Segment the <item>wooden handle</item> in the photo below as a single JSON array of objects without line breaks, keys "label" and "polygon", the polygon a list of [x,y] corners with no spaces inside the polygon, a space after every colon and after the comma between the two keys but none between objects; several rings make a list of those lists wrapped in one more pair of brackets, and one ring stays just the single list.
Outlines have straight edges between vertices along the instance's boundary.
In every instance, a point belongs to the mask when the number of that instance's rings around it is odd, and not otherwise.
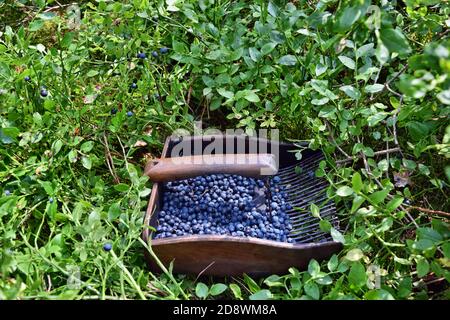
[{"label": "wooden handle", "polygon": [[267,175],[275,175],[278,171],[274,154],[221,154],[219,155],[204,155],[167,158],[149,161],[146,166],[144,175],[148,175],[152,181],[158,182],[179,180],[202,175],[223,173],[224,174],[235,174],[244,176],[257,177]]}]

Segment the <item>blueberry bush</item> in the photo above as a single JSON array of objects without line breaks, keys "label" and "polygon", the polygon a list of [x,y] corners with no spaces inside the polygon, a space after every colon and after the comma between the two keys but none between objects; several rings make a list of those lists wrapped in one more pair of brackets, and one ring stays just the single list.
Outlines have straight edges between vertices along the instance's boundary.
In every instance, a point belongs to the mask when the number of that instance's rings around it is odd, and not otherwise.
[{"label": "blueberry bush", "polygon": [[[185,0],[81,1],[0,0],[0,299],[210,299],[220,297],[239,299],[449,299],[450,269],[449,189],[450,181],[450,3],[437,0],[317,0],[303,1]],[[163,268],[163,274],[149,273],[143,257],[144,250],[156,258],[150,246],[140,239],[151,183],[142,173],[145,160],[158,157],[165,137],[178,128],[191,130],[193,122],[200,120],[210,128],[241,128],[249,132],[259,128],[278,128],[283,141],[306,141],[312,149],[322,149],[326,158],[314,174],[329,181],[328,196],[338,204],[341,229],[336,231],[325,218],[320,227],[345,246],[341,253],[321,262],[311,260],[306,271],[290,268],[286,273],[259,279],[245,276],[220,280],[172,274],[170,265]],[[311,213],[320,218],[320,207],[312,206]],[[295,155],[301,158],[301,147]]]}]

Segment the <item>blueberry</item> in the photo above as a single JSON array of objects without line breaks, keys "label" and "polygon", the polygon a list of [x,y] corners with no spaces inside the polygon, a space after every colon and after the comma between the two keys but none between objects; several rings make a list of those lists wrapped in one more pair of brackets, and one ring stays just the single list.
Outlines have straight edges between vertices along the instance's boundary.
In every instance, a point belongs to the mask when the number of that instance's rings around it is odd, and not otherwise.
[{"label": "blueberry", "polygon": [[146,54],[142,52],[141,52],[137,54],[137,58],[141,59],[145,59],[146,58]]},{"label": "blueberry", "polygon": [[112,108],[111,111],[112,116],[113,115],[117,113],[118,109],[117,111],[117,108]]},{"label": "blueberry", "polygon": [[133,116],[133,112],[132,111],[128,111],[127,114],[128,118],[129,117]]},{"label": "blueberry", "polygon": [[42,97],[47,97],[48,95],[48,91],[45,89],[41,89],[40,94]]},{"label": "blueberry", "polygon": [[54,200],[51,196],[49,199],[49,203],[53,203],[54,201]]},{"label": "blueberry", "polygon": [[112,247],[111,243],[105,243],[103,247],[103,248],[105,251],[109,251],[113,248]]},{"label": "blueberry", "polygon": [[136,89],[137,87],[137,85],[134,81],[130,86],[131,89]]},{"label": "blueberry", "polygon": [[28,82],[29,81],[32,79],[28,76],[26,76],[25,75],[24,80]]},{"label": "blueberry", "polygon": [[160,53],[162,54],[166,54],[167,53],[169,49],[167,47],[163,47],[159,49]]},{"label": "blueberry", "polygon": [[151,53],[153,57],[156,57],[154,58],[158,57],[158,52],[156,51],[152,51],[152,53]]},{"label": "blueberry", "polygon": [[5,190],[4,194],[5,192],[5,196],[9,196],[11,194],[10,190]]}]

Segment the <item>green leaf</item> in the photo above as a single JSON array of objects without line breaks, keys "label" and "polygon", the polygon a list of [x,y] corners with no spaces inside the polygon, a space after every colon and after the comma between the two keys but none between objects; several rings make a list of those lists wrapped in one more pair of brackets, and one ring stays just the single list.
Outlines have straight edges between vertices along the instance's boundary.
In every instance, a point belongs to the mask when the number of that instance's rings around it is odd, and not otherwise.
[{"label": "green leaf", "polygon": [[[328,97],[324,97],[320,99],[315,99],[311,100],[311,103],[314,105],[323,105],[329,102],[329,98]],[[335,108],[332,109],[335,110]]]},{"label": "green leaf", "polygon": [[416,268],[417,274],[418,277],[421,278],[423,277],[429,273],[429,265],[428,261],[424,258],[420,258],[417,262]]},{"label": "green leaf", "polygon": [[331,223],[326,219],[323,219],[319,221],[319,226],[321,231],[326,232],[330,232],[332,227]]},{"label": "green leaf", "polygon": [[224,284],[220,283],[215,283],[217,284],[213,284],[210,289],[209,292],[212,296],[216,296],[222,294],[227,288],[228,287]]},{"label": "green leaf", "polygon": [[335,242],[339,242],[343,244],[345,244],[345,240],[344,237],[341,232],[340,232],[334,228],[331,228],[330,233],[332,237]]},{"label": "green leaf", "polygon": [[390,191],[386,189],[375,192],[369,196],[369,197],[372,203],[373,203],[376,205],[384,201],[384,200],[387,196],[389,192]]},{"label": "green leaf", "polygon": [[211,101],[210,106],[209,106],[211,111],[213,111],[217,109],[221,106],[221,99],[219,98],[213,98]]},{"label": "green leaf", "polygon": [[220,95],[228,99],[232,99],[234,97],[234,93],[223,88],[218,88],[217,91]]},{"label": "green leaf", "polygon": [[130,187],[127,184],[121,183],[114,185],[114,189],[119,192],[124,192],[128,191]]},{"label": "green leaf", "polygon": [[346,95],[355,100],[358,100],[361,96],[361,94],[359,90],[354,87],[350,85],[343,85],[345,86],[341,86],[339,89],[345,93]]},{"label": "green leaf", "polygon": [[397,292],[398,297],[403,298],[407,298],[411,292],[412,290],[412,281],[411,277],[406,277],[400,281],[398,288],[398,294]]},{"label": "green leaf", "polygon": [[233,283],[229,285],[230,288],[233,293],[234,297],[238,299],[242,299],[242,297],[241,290],[239,286]]},{"label": "green leaf", "polygon": [[249,47],[249,54],[251,59],[255,62],[256,62],[261,58],[261,54],[255,47],[251,47],[250,49]]},{"label": "green leaf", "polygon": [[258,291],[255,293],[249,296],[249,299],[252,300],[267,300],[272,299],[273,295],[272,294],[269,290],[265,289]]},{"label": "green leaf", "polygon": [[29,25],[28,29],[30,32],[34,32],[39,30],[43,27],[44,23],[44,21],[39,19],[35,19],[37,20],[33,20]]},{"label": "green leaf", "polygon": [[284,283],[282,282],[282,278],[276,275],[272,275],[268,277],[267,277],[264,281],[265,284],[270,287],[284,286]]},{"label": "green leaf", "polygon": [[311,212],[313,217],[320,218],[320,210],[318,206],[314,204],[311,204],[310,206],[310,210]]},{"label": "green leaf", "polygon": [[320,297],[320,293],[318,285],[314,282],[310,281],[306,283],[305,282],[304,289],[306,294],[312,298],[316,300],[318,300]]},{"label": "green leaf", "polygon": [[208,288],[204,283],[200,282],[198,282],[196,286],[195,292],[197,296],[198,297],[204,299],[208,296],[208,292],[209,292]]},{"label": "green leaf", "polygon": [[282,56],[278,61],[279,64],[288,66],[292,66],[296,65],[297,61],[296,57],[292,55],[284,55],[286,56]]},{"label": "green leaf", "polygon": [[274,42],[271,42],[264,44],[261,49],[261,53],[262,55],[266,55],[273,51],[277,45],[278,44]]},{"label": "green leaf", "polygon": [[334,28],[337,33],[343,33],[349,30],[355,22],[359,20],[363,16],[367,10],[368,6],[370,5],[370,1],[364,0],[366,1],[358,1],[356,5],[351,7],[347,6],[338,10],[336,21]]},{"label": "green leaf", "polygon": [[340,55],[342,56],[338,56],[338,59],[348,68],[354,70],[356,66],[354,60],[348,57],[344,56]]},{"label": "green leaf", "polygon": [[426,251],[433,248],[435,244],[434,241],[433,241],[429,239],[421,239],[417,241],[416,241],[412,244],[412,248],[416,250],[422,251]]},{"label": "green leaf", "polygon": [[378,112],[373,115],[372,115],[367,118],[367,122],[370,128],[376,125],[380,122],[386,118],[387,114],[388,113],[382,112]]},{"label": "green leaf", "polygon": [[364,90],[369,93],[374,93],[382,91],[384,87],[384,85],[380,84],[372,84],[374,85],[369,85],[365,86]]},{"label": "green leaf", "polygon": [[81,160],[82,162],[83,167],[84,167],[89,170],[90,170],[92,166],[92,162],[90,158],[91,157],[86,156],[82,156]]},{"label": "green leaf", "polygon": [[267,8],[268,13],[273,17],[276,18],[278,15],[279,10],[277,6],[272,3],[272,1],[269,1]]},{"label": "green leaf", "polygon": [[86,76],[89,77],[93,77],[99,74],[100,73],[96,70],[91,70],[87,72]]},{"label": "green leaf", "polygon": [[346,256],[345,258],[350,261],[358,261],[365,256],[361,249],[357,248],[356,248],[347,252]]},{"label": "green leaf", "polygon": [[61,41],[60,45],[64,48],[65,48],[69,47],[71,43],[72,43],[74,38],[76,34],[75,32],[66,32],[62,40]]},{"label": "green leaf", "polygon": [[118,219],[121,213],[120,204],[121,203],[113,203],[110,207],[108,211],[108,220],[112,221]]},{"label": "green leaf", "polygon": [[430,240],[434,243],[437,243],[444,240],[443,236],[440,233],[433,229],[428,227],[422,227],[417,229],[416,233],[419,239],[426,239]]},{"label": "green leaf", "polygon": [[369,300],[395,300],[393,296],[387,291],[382,289],[378,289],[374,290],[371,290],[366,293],[365,292],[364,299]]},{"label": "green leaf", "polygon": [[386,206],[386,210],[389,212],[391,212],[395,210],[403,203],[404,199],[404,198],[399,196],[395,196],[393,199],[388,202]]},{"label": "green leaf", "polygon": [[315,277],[320,271],[320,266],[318,262],[314,259],[311,259],[308,265],[308,273],[313,277]]},{"label": "green leaf", "polygon": [[251,292],[255,293],[256,292],[260,290],[260,288],[256,282],[251,278],[248,275],[244,274],[244,280]]},{"label": "green leaf", "polygon": [[91,141],[86,141],[88,142],[85,142],[81,145],[80,150],[85,153],[87,153],[93,149],[94,145],[95,144]]},{"label": "green leaf", "polygon": [[353,194],[353,189],[347,186],[342,186],[337,189],[336,194],[341,197],[351,196],[349,195]]},{"label": "green leaf", "polygon": [[357,58],[368,56],[374,55],[373,54],[374,49],[374,45],[373,43],[369,43],[369,44],[364,45],[358,48],[355,55],[356,55]]},{"label": "green leaf", "polygon": [[361,176],[359,172],[355,172],[353,175],[352,180],[352,187],[354,191],[358,193],[359,192],[362,190],[363,186],[363,184]]},{"label": "green leaf", "polygon": [[403,34],[401,30],[397,29],[389,28],[382,28],[380,31],[380,39],[384,45],[389,51],[391,53],[395,52],[402,56],[411,53],[411,49],[408,42],[406,38]]},{"label": "green leaf", "polygon": [[17,137],[20,133],[19,129],[15,127],[10,127],[6,128],[0,128],[0,141],[4,144],[9,144],[15,142]]},{"label": "green leaf", "polygon": [[436,96],[443,104],[450,105],[450,89],[446,89],[448,90],[445,90],[436,95]]},{"label": "green leaf", "polygon": [[257,94],[254,92],[250,90],[244,90],[243,93],[243,97],[248,101],[255,103],[259,102],[260,100]]},{"label": "green leaf", "polygon": [[333,255],[330,259],[327,264],[327,266],[330,272],[332,272],[337,269],[338,263],[339,263],[338,258],[336,254],[333,254]]},{"label": "green leaf", "polygon": [[357,288],[360,288],[366,284],[367,278],[366,271],[364,265],[359,262],[354,262],[356,263],[353,263],[350,269],[350,271],[348,275],[348,279],[350,284]]},{"label": "green leaf", "polygon": [[61,149],[63,145],[63,142],[62,141],[58,139],[59,140],[57,140],[53,143],[52,148],[53,156],[56,156],[59,152]]},{"label": "green leaf", "polygon": [[445,242],[442,246],[442,248],[445,258],[450,259],[450,242]]},{"label": "green leaf", "polygon": [[333,283],[333,282],[332,278],[328,275],[324,273],[321,273],[320,276],[315,279],[315,281],[317,284],[324,285],[329,285]]},{"label": "green leaf", "polygon": [[365,198],[361,196],[357,195],[356,195],[353,200],[351,209],[351,213],[353,213],[365,202]]}]

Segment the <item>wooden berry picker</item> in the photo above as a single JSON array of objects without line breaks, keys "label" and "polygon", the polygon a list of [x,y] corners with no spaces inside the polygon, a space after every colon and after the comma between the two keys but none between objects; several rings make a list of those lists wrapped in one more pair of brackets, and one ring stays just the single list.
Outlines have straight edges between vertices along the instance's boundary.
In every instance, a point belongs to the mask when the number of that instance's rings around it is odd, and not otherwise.
[{"label": "wooden berry picker", "polygon": [[[320,231],[319,220],[308,210],[313,203],[321,208],[320,215],[331,222],[334,227],[338,228],[335,205],[326,195],[327,181],[315,177],[314,173],[323,157],[321,152],[307,149],[302,152],[302,158],[299,162],[292,151],[297,148],[292,144],[245,136],[226,136],[169,137],[166,141],[160,160],[148,162],[145,172],[154,183],[144,222],[143,240],[152,245],[153,250],[163,264],[167,266],[173,261],[173,270],[178,273],[214,275],[219,276],[248,274],[258,276],[287,272],[289,267],[306,268],[310,259],[325,259],[341,249],[342,244],[332,241],[330,234]],[[226,147],[223,153],[216,151],[211,155],[205,155],[213,142]],[[158,266],[149,254],[145,254],[152,270],[159,271]],[[183,150],[183,155],[177,154],[175,150]],[[257,151],[252,150],[257,146]]]}]

